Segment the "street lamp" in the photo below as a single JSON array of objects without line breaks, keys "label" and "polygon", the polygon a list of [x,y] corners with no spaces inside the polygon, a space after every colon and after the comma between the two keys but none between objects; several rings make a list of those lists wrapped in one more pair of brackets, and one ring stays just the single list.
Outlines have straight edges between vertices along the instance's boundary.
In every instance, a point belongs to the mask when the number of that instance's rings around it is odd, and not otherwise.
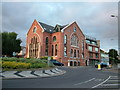
[{"label": "street lamp", "polygon": [[117,18],[119,17],[115,15],[111,15],[111,17],[115,17]]}]

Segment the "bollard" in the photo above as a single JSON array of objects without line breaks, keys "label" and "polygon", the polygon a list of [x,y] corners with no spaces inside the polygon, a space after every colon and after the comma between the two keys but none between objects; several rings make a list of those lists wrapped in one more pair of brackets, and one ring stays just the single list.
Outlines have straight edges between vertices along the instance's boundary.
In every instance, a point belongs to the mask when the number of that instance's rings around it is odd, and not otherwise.
[{"label": "bollard", "polygon": [[98,64],[98,70],[101,70],[101,66],[102,65]]}]

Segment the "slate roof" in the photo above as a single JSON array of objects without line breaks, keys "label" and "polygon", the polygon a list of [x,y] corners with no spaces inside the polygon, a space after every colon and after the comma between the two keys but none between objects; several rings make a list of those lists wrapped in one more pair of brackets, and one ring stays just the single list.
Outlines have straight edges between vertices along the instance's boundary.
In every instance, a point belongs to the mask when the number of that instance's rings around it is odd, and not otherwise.
[{"label": "slate roof", "polygon": [[58,25],[60,28],[60,30],[67,26],[68,25],[62,25],[64,26]]},{"label": "slate roof", "polygon": [[[45,31],[46,32],[50,33],[54,33],[54,28],[56,28],[50,25],[44,24],[46,23],[39,22],[39,23]],[[60,27],[60,31],[62,29],[66,26],[68,25],[62,25],[64,26],[58,25]]]},{"label": "slate roof", "polygon": [[54,27],[50,25],[44,24],[46,23],[39,22],[39,23],[45,31],[45,32],[52,33],[53,33]]}]

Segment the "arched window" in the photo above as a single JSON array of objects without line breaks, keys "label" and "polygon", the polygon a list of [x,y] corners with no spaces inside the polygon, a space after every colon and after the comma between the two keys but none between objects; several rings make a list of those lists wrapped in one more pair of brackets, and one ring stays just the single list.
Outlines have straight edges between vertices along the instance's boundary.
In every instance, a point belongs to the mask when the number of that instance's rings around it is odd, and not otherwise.
[{"label": "arched window", "polygon": [[35,44],[35,36],[33,39],[33,43]]},{"label": "arched window", "polygon": [[67,35],[64,35],[64,44],[68,43],[67,42]]},{"label": "arched window", "polygon": [[33,37],[31,40],[31,43],[33,43]]},{"label": "arched window", "polygon": [[78,51],[78,59],[79,57],[79,49]]},{"label": "arched window", "polygon": [[76,50],[74,50],[74,57],[76,57]]},{"label": "arched window", "polygon": [[84,51],[84,40],[82,40],[82,51]]},{"label": "arched window", "polygon": [[77,39],[76,35],[72,35],[71,40],[71,45],[78,46],[79,42],[78,37]]},{"label": "arched window", "polygon": [[52,44],[52,56],[54,56],[54,46]]},{"label": "arched window", "polygon": [[37,37],[33,36],[35,37],[31,38],[31,42],[29,48],[30,54],[29,52],[29,57],[32,58],[37,58],[38,56],[38,48],[39,48],[38,44]]},{"label": "arched window", "polygon": [[35,26],[33,29],[34,34],[35,33],[37,28]]},{"label": "arched window", "polygon": [[57,43],[55,46],[55,56],[57,56]]},{"label": "arched window", "polygon": [[37,38],[36,36],[35,43],[37,43]]},{"label": "arched window", "polygon": [[48,37],[46,37],[46,44],[45,55],[48,56]]},{"label": "arched window", "polygon": [[71,49],[71,58],[73,54],[73,49]]},{"label": "arched window", "polygon": [[74,32],[76,32],[76,27],[74,27]]},{"label": "arched window", "polygon": [[64,56],[67,56],[67,47],[65,45],[64,50]]},{"label": "arched window", "polygon": [[53,37],[53,42],[57,41],[56,40],[56,36]]},{"label": "arched window", "polygon": [[48,37],[46,37],[46,44],[48,44]]}]

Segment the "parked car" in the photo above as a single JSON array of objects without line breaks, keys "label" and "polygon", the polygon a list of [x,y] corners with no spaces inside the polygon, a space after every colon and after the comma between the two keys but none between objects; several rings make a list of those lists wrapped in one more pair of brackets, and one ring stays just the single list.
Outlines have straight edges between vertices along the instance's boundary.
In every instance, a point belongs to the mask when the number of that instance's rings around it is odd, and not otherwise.
[{"label": "parked car", "polygon": [[101,68],[109,66],[106,64],[108,63],[98,63],[94,65],[96,66],[94,67],[98,68],[98,64],[102,65],[101,66]]},{"label": "parked car", "polygon": [[52,60],[50,60],[54,65],[59,66],[64,66],[64,64],[59,62],[60,61],[58,61],[54,59]]}]

